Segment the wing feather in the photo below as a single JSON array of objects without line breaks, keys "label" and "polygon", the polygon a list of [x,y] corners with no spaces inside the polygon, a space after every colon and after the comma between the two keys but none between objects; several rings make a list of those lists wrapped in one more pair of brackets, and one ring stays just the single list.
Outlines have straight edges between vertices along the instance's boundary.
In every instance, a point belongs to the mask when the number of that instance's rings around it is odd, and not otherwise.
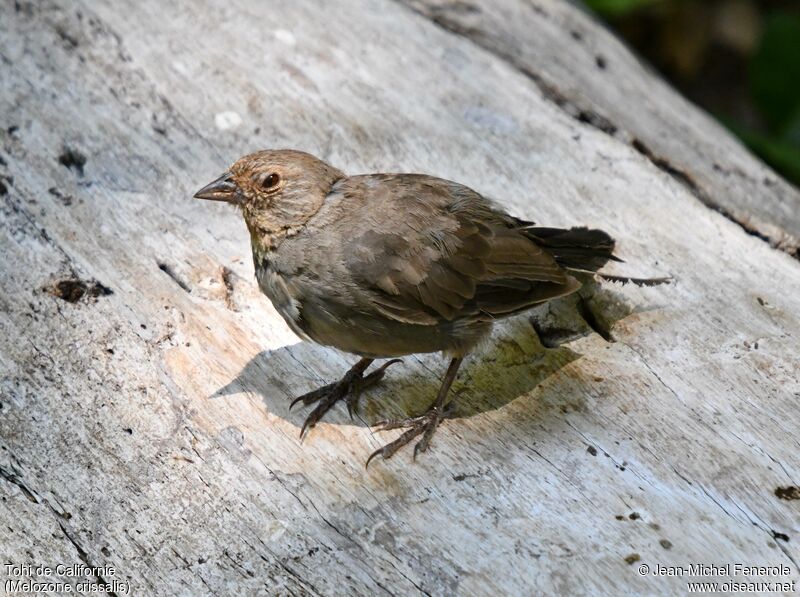
[{"label": "wing feather", "polygon": [[[561,267],[550,252],[538,244],[518,221],[503,213],[478,194],[456,183],[419,175],[383,175],[380,185],[363,185],[357,192],[371,194],[367,202],[384,202],[381,208],[388,220],[351,239],[347,247],[346,265],[361,284],[371,289],[373,305],[384,316],[399,321],[424,325],[434,325],[461,319],[489,319],[506,316],[552,298],[573,292],[581,285]],[[393,221],[390,214],[400,214]]]}]

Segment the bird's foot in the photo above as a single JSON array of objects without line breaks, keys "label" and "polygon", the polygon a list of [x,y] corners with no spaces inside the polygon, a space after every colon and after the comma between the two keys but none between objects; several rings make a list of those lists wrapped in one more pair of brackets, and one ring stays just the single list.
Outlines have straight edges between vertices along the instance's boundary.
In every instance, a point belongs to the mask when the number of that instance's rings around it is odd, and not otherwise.
[{"label": "bird's foot", "polygon": [[382,431],[403,428],[407,428],[397,439],[385,445],[372,453],[367,460],[366,464],[367,468],[371,460],[380,455],[385,460],[392,457],[400,448],[408,444],[415,438],[422,434],[422,438],[414,446],[413,458],[415,459],[418,453],[426,451],[437,428],[443,419],[449,417],[452,412],[452,402],[443,408],[436,405],[432,406],[427,412],[421,415],[404,419],[381,421],[376,424],[377,430]]},{"label": "bird's foot", "polygon": [[306,405],[317,403],[316,408],[307,416],[300,433],[301,440],[307,431],[315,426],[335,403],[342,399],[346,400],[347,408],[351,418],[357,410],[359,398],[362,391],[378,383],[383,377],[387,368],[395,363],[402,362],[402,359],[391,359],[374,371],[364,376],[364,372],[371,362],[363,360],[358,363],[345,374],[341,380],[326,385],[296,398],[290,405],[290,409],[300,402]]}]

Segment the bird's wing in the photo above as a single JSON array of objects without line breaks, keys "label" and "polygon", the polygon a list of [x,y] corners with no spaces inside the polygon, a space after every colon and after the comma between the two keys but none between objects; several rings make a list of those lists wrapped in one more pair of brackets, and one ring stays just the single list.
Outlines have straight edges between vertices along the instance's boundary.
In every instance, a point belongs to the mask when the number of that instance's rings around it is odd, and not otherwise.
[{"label": "bird's wing", "polygon": [[345,265],[362,287],[370,288],[373,305],[384,316],[407,323],[430,325],[461,319],[490,319],[506,316],[543,301],[575,291],[581,285],[560,267],[550,253],[531,239],[520,222],[496,209],[491,203],[475,192],[456,183],[419,175],[375,175],[368,177],[353,177],[353,193],[370,211],[380,208],[365,232],[352,234],[345,251]]}]

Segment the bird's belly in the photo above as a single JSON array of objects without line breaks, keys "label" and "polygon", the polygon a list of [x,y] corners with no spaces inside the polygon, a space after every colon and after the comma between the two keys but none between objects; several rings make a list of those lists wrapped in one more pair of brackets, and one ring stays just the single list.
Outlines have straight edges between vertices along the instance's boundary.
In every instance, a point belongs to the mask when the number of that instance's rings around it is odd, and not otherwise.
[{"label": "bird's belly", "polygon": [[447,323],[443,325],[425,326],[396,322],[375,314],[371,315],[348,310],[341,312],[336,305],[321,303],[312,300],[304,302],[301,308],[304,326],[309,336],[318,343],[334,347],[340,350],[366,357],[379,358],[397,357],[411,354],[443,351],[454,354],[465,354],[489,332],[490,324],[482,322],[462,323]]},{"label": "bird's belly", "polygon": [[347,352],[373,358],[394,357],[412,354],[443,351],[456,355],[465,354],[489,332],[490,324],[482,322],[449,322],[439,325],[416,325],[390,320],[377,313],[366,313],[361,309],[332,300],[329,296],[320,296],[298,279],[282,275],[266,262],[256,269],[256,276],[260,287],[292,330],[302,338]]}]

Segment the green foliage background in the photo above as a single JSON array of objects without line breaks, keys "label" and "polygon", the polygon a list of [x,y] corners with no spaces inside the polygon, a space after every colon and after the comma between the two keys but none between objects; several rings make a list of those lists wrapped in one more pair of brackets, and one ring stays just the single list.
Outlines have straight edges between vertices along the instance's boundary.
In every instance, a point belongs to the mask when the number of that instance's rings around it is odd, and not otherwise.
[{"label": "green foliage background", "polygon": [[[586,4],[611,25],[683,92],[714,115],[738,136],[759,156],[796,185],[800,185],[800,1],[758,0],[586,0]],[[728,26],[732,23],[746,33],[754,32],[753,41],[726,46],[715,38],[716,26],[723,18]],[[726,94],[736,94],[735,98],[725,98]]]}]

